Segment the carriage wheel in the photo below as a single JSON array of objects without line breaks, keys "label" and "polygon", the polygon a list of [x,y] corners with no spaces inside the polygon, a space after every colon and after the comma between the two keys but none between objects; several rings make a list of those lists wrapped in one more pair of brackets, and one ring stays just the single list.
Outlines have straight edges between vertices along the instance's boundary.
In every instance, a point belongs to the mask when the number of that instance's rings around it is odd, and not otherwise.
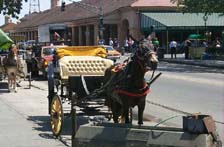
[{"label": "carriage wheel", "polygon": [[62,129],[64,116],[63,111],[62,103],[60,97],[57,95],[55,95],[52,100],[50,113],[51,117],[51,126],[53,134],[57,137],[60,135]]}]

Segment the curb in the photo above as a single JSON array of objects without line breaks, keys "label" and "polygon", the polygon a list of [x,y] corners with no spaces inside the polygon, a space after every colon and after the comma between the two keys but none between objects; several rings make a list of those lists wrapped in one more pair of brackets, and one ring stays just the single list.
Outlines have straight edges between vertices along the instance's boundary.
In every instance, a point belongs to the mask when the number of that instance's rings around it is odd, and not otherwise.
[{"label": "curb", "polygon": [[206,67],[216,68],[220,69],[224,69],[224,63],[223,65],[219,64],[216,65],[207,63],[201,63],[197,61],[188,60],[190,61],[182,60],[177,60],[173,59],[175,60],[171,59],[173,60],[167,59],[162,59],[159,61],[164,62],[175,63],[179,64],[194,65]]}]

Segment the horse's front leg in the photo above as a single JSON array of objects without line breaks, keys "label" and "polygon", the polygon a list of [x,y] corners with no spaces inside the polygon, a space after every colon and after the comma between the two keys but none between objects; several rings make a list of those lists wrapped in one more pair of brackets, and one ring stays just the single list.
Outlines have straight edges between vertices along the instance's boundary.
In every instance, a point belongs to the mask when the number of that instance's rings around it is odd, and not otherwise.
[{"label": "horse's front leg", "polygon": [[16,80],[16,76],[14,76],[13,79],[13,88],[16,93],[17,91],[17,85]]},{"label": "horse's front leg", "polygon": [[11,82],[9,74],[8,76],[8,92],[10,92],[11,88]]},{"label": "horse's front leg", "polygon": [[126,125],[128,123],[130,123],[129,112],[129,107],[127,106],[124,107],[124,111],[123,114],[124,112],[125,121]]},{"label": "horse's front leg", "polygon": [[122,117],[124,117],[125,121],[126,124],[130,123],[129,114],[129,109],[130,105],[128,99],[130,98],[127,97],[126,99],[126,96],[124,100],[127,102],[123,102],[123,108]]},{"label": "horse's front leg", "polygon": [[143,124],[143,114],[145,107],[145,98],[144,100],[139,102],[138,107],[138,123],[139,125]]},{"label": "horse's front leg", "polygon": [[112,107],[111,108],[113,117],[114,123],[118,123],[118,119],[120,110],[120,106],[116,101],[115,103],[112,99],[112,106],[111,104]]}]

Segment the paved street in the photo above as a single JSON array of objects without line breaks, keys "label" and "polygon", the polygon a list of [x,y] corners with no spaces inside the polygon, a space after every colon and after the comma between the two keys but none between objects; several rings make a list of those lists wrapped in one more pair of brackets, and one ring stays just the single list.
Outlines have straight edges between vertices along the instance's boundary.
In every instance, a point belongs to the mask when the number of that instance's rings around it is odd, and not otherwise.
[{"label": "paved street", "polygon": [[[224,75],[224,70],[212,69],[211,68],[199,67],[198,66],[194,67],[187,65],[172,64],[166,63],[161,63],[157,72],[161,71],[163,73],[161,77],[152,85],[152,93],[148,96],[148,100],[163,105],[179,110],[190,113],[199,113],[209,115],[211,115],[217,122],[218,131],[223,138],[224,134],[224,116],[223,102],[224,100],[224,81],[223,83]],[[154,116],[159,116],[160,120],[164,120],[171,117],[178,116],[168,121],[166,121],[172,125],[182,127],[182,120],[180,115],[184,114],[171,111],[167,110],[163,108],[156,106],[147,105],[146,114]]]},{"label": "paved street", "polygon": [[[153,123],[150,123],[154,125],[168,118],[173,118],[160,124],[162,125],[166,125],[178,127],[182,127],[182,121],[181,116],[184,114],[177,112],[168,110],[150,103],[151,102],[166,106],[189,113],[196,113],[200,112],[203,114],[207,114],[212,115],[217,122],[218,131],[223,138],[224,128],[222,122],[224,122],[223,113],[224,90],[223,89],[224,70],[220,69],[179,64],[172,64],[165,62],[160,62],[159,67],[155,73],[162,72],[161,76],[151,87],[152,91],[148,96],[148,101],[145,112],[145,118],[149,118]],[[0,82],[0,118],[1,120],[0,125],[2,129],[0,132],[1,136],[0,141],[2,145],[13,147],[42,147],[71,146],[70,133],[65,131],[62,136],[62,139],[55,139],[52,135],[50,127],[49,118],[47,111],[47,81],[32,81],[32,89],[28,89],[28,81],[22,81],[19,88],[18,93],[7,93],[6,88],[6,81]],[[151,77],[150,73],[146,75],[146,78]],[[67,131],[70,125],[67,121]],[[121,60],[125,59],[128,56],[124,56]]]}]

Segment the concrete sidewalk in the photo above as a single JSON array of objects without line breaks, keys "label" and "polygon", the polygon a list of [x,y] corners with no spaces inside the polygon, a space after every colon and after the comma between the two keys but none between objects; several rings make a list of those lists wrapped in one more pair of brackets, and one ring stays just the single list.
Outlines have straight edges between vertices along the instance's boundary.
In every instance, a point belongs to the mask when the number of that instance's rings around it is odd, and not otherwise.
[{"label": "concrete sidewalk", "polygon": [[13,92],[7,93],[7,81],[5,80],[0,82],[0,128],[1,126],[0,135],[0,141],[1,147],[66,147],[69,142],[65,143],[55,138],[52,134],[50,124],[50,118],[48,112],[47,88],[46,82],[34,81],[32,83],[34,86],[30,89],[28,89],[28,81],[22,81],[18,86],[18,93]]},{"label": "concrete sidewalk", "polygon": [[200,66],[209,67],[223,69],[224,69],[224,61],[222,60],[208,60],[192,59],[186,59],[184,58],[184,54],[177,54],[177,58],[175,58],[171,59],[171,55],[169,54],[165,54],[164,57],[164,59],[160,59],[160,61],[168,62],[173,63],[181,64],[196,65]]}]

